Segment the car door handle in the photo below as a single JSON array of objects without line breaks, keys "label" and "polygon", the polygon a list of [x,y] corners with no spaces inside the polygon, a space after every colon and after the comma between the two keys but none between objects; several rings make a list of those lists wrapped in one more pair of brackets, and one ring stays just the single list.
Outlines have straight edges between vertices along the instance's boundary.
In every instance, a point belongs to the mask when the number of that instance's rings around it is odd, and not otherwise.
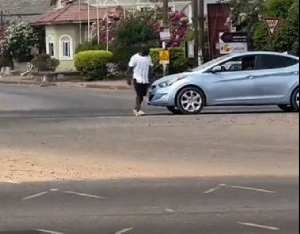
[{"label": "car door handle", "polygon": [[294,75],[298,75],[299,73],[299,71],[295,71],[291,73]]},{"label": "car door handle", "polygon": [[253,77],[254,76],[250,75],[246,77],[249,79],[253,79]]}]

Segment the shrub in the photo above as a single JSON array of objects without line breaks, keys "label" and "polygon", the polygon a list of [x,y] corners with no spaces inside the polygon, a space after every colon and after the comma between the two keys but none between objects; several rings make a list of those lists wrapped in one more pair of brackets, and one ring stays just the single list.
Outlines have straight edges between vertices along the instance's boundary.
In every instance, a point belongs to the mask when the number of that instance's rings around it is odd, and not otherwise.
[{"label": "shrub", "polygon": [[82,51],[97,50],[104,50],[106,49],[106,45],[102,43],[98,44],[97,41],[93,41],[91,42],[85,42],[81,44],[79,44],[75,50],[75,54],[76,54]]},{"label": "shrub", "polygon": [[0,70],[3,67],[9,67],[13,69],[14,67],[13,61],[11,55],[8,53],[4,53],[0,54]]},{"label": "shrub", "polygon": [[55,71],[56,69],[59,65],[60,64],[59,60],[53,58],[52,59],[50,55],[44,53],[39,55],[30,62],[33,64],[37,71]]},{"label": "shrub", "polygon": [[110,51],[98,50],[90,50],[88,51],[84,51],[80,52],[75,55],[75,66],[77,70],[81,72],[84,77],[85,80],[97,80],[104,79],[107,75],[107,64],[111,59],[113,55]]},{"label": "shrub", "polygon": [[31,47],[37,45],[39,42],[39,36],[35,29],[30,26],[22,22],[19,23],[10,25],[7,29],[3,44],[4,44],[4,48],[7,52],[11,54],[13,58],[17,60],[19,62],[25,62],[30,61],[32,57],[31,54]]},{"label": "shrub", "polygon": [[[169,74],[173,74],[183,72],[187,69],[188,65],[188,60],[185,55],[185,51],[184,48],[180,47],[176,47],[172,48],[169,48],[170,58],[170,62],[169,66],[168,71]],[[159,52],[160,48],[152,48],[150,51],[150,55],[152,59],[154,66],[154,70],[156,75],[161,76],[163,73],[163,69],[159,62]]]},{"label": "shrub", "polygon": [[112,62],[118,65],[118,68],[122,71],[126,71],[130,59],[132,55],[133,55],[140,51],[140,48],[137,46],[131,46],[117,45],[112,49],[113,55]]}]

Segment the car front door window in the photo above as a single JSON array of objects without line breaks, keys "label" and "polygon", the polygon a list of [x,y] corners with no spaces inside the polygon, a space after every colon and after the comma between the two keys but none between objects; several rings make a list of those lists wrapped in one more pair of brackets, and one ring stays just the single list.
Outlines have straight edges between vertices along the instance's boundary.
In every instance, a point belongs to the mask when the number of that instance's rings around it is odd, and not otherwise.
[{"label": "car front door window", "polygon": [[222,68],[222,72],[231,72],[246,71],[255,70],[256,56],[245,56],[237,57],[222,63],[220,65]]}]

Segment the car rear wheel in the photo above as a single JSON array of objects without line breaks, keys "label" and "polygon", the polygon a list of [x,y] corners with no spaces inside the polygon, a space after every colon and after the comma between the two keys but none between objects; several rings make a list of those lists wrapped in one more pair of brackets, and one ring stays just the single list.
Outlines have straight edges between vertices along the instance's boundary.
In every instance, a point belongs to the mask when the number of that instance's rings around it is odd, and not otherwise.
[{"label": "car rear wheel", "polygon": [[178,114],[182,114],[182,113],[177,107],[173,106],[168,106],[167,109],[172,113],[178,115]]},{"label": "car rear wheel", "polygon": [[295,110],[293,106],[291,105],[278,105],[278,107],[282,110],[286,112],[294,112]]},{"label": "car rear wheel", "polygon": [[298,112],[299,110],[299,88],[296,88],[292,95],[291,102],[292,106],[294,109],[294,111]]},{"label": "car rear wheel", "polygon": [[177,104],[178,110],[184,114],[199,114],[201,111],[204,105],[205,101],[205,97],[202,91],[194,87],[187,87],[183,89],[178,93],[176,102]]}]

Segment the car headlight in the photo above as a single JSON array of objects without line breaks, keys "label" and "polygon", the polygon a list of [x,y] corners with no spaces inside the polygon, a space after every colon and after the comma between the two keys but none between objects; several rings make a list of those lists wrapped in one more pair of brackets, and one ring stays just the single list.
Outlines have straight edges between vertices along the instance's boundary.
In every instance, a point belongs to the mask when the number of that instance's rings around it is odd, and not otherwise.
[{"label": "car headlight", "polygon": [[181,77],[173,79],[163,82],[162,82],[157,85],[161,88],[168,87],[172,85],[176,82],[180,80],[186,78],[184,77]]}]

